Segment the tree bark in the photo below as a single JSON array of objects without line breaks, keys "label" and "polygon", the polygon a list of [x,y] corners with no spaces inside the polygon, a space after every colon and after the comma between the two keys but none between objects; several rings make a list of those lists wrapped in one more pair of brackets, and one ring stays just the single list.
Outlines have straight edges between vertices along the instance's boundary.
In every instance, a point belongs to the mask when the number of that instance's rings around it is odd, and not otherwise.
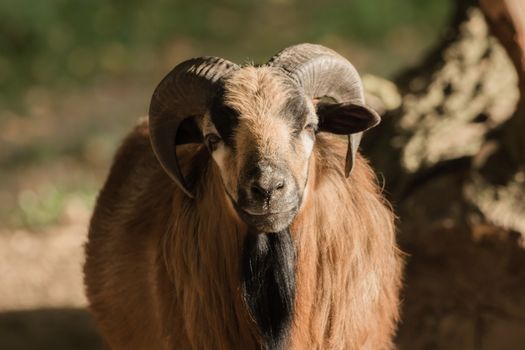
[{"label": "tree bark", "polygon": [[[525,91],[525,2],[522,0],[500,0],[496,1],[490,0],[480,0],[480,6],[488,22],[493,33],[505,48],[511,59],[516,69],[519,79],[519,88],[523,95]],[[516,129],[517,133],[516,137],[522,141],[521,158],[522,162],[525,163],[525,96],[521,96],[520,103],[517,108]]]},{"label": "tree bark", "polygon": [[525,135],[525,3],[521,0],[481,0],[481,4],[468,0],[456,2],[457,8],[443,41],[418,66],[403,73],[395,81],[398,91],[390,93],[390,100],[400,99],[399,107],[386,111],[381,126],[370,132],[364,140],[363,149],[382,178],[386,179],[385,188],[399,216],[399,241],[407,257],[402,319],[397,341],[400,349],[520,349],[525,343]]}]

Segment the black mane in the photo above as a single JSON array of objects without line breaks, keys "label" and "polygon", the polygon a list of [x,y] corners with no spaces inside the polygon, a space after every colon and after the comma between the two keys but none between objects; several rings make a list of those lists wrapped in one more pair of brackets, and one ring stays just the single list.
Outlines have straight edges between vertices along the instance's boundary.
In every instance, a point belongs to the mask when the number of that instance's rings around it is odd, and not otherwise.
[{"label": "black mane", "polygon": [[280,349],[285,346],[288,333],[292,319],[295,296],[295,250],[289,229],[274,233],[259,233],[249,232],[245,241],[241,268],[243,288],[245,302],[265,341],[268,349]]}]

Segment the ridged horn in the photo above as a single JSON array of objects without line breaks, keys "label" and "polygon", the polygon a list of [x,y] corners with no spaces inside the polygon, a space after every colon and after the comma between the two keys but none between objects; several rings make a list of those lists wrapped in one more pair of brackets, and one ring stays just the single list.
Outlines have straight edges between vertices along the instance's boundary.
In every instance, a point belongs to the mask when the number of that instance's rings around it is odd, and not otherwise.
[{"label": "ridged horn", "polygon": [[163,78],[154,91],[149,108],[149,126],[151,142],[155,155],[166,172],[176,183],[186,195],[193,199],[193,195],[180,169],[176,153],[176,145],[197,142],[201,142],[202,136],[193,117],[200,116],[206,112],[214,95],[217,83],[223,76],[239,68],[237,65],[224,59],[215,57],[199,57],[182,62]]},{"label": "ridged horn", "polygon": [[348,147],[345,164],[345,175],[348,177],[353,168],[357,151],[363,131],[378,124],[380,120],[379,115],[365,104],[363,86],[359,75],[353,65],[347,60],[336,52],[321,45],[309,44],[299,44],[285,49],[276,54],[268,61],[267,65],[281,68],[289,76],[301,87],[309,98],[316,99],[328,97],[336,102],[340,110],[339,116],[336,108],[324,108],[318,109],[318,114],[325,111],[331,111],[327,114],[332,118],[337,115],[337,125],[322,125],[323,119],[330,119],[320,114],[320,131],[325,131],[348,135]]}]

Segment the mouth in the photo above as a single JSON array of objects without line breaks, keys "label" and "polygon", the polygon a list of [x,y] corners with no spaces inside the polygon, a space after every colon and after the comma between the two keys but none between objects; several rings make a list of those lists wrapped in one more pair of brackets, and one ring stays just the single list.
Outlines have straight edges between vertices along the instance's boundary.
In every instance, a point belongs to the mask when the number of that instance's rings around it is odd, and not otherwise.
[{"label": "mouth", "polygon": [[234,206],[241,219],[249,226],[254,228],[261,233],[265,233],[278,232],[288,227],[297,213],[298,207],[294,206],[286,210],[280,211],[257,212],[245,208],[241,208],[234,202]]},{"label": "mouth", "polygon": [[244,207],[241,207],[233,198],[227,190],[227,194],[234,209],[239,216],[240,219],[246,224],[260,233],[270,233],[279,232],[289,227],[298,212],[301,203],[300,199],[297,203],[288,206],[284,209],[279,211],[275,210],[259,211]]},{"label": "mouth", "polygon": [[264,211],[258,212],[251,209],[245,208],[239,208],[239,210],[244,212],[244,214],[257,217],[262,217],[270,215],[275,215],[280,214],[287,213],[296,209],[295,207],[291,207],[290,209],[286,209],[278,211]]}]

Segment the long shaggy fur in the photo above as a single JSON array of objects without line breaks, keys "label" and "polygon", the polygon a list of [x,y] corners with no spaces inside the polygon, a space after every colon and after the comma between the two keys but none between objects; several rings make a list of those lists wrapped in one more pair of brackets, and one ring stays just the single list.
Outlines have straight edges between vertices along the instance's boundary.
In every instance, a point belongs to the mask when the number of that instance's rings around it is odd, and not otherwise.
[{"label": "long shaggy fur", "polygon": [[[204,147],[195,145],[182,146],[178,151],[180,163],[188,179],[194,179],[196,198],[191,201],[179,190],[160,167],[150,147],[147,123],[143,122],[126,140],[117,155],[108,179],[99,197],[90,227],[89,240],[86,246],[85,283],[90,306],[100,330],[111,349],[258,349],[266,347],[265,334],[261,334],[257,312],[250,310],[242,275],[243,250],[247,242],[247,227],[237,218],[225,194],[219,171]],[[345,140],[319,133],[310,166],[308,183],[302,208],[289,230],[295,257],[295,294],[292,317],[282,346],[293,349],[389,349],[392,345],[391,341],[398,316],[398,291],[400,287],[400,255],[395,245],[393,215],[381,196],[372,171],[363,159],[359,158],[350,179],[344,177],[343,170],[346,147]]]},{"label": "long shaggy fur", "polygon": [[245,243],[242,264],[242,284],[245,301],[249,311],[256,322],[269,349],[280,349],[286,345],[289,328],[292,321],[295,297],[295,249],[289,230],[267,234],[249,231]]}]

